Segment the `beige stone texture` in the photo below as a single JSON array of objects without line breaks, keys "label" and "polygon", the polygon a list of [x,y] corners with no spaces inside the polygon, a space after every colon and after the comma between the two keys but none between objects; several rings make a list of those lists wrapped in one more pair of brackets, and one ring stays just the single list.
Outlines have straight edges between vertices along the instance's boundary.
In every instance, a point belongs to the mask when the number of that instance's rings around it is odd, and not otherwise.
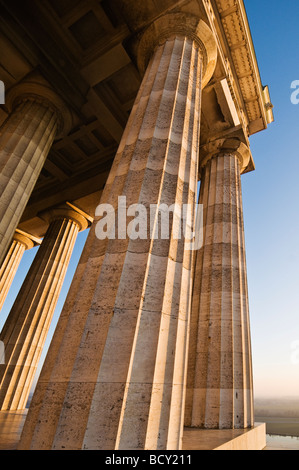
[{"label": "beige stone texture", "polygon": [[[128,204],[143,203],[148,209],[151,203],[195,202],[198,179],[202,179],[201,201],[204,205],[205,239],[197,258],[187,250],[184,243],[173,238],[179,229],[180,217],[176,211],[171,221],[171,240],[155,240],[149,227],[147,240],[98,240],[96,233],[99,214],[92,226],[40,376],[22,435],[19,449],[178,449],[185,445],[182,439],[191,434],[195,449],[201,449],[209,442],[212,449],[221,441],[236,449],[261,445],[255,436],[264,434],[264,427],[243,429],[252,424],[251,356],[240,174],[255,170],[255,165],[249,147],[249,136],[266,129],[273,120],[272,105],[268,87],[262,84],[243,0],[163,0],[69,1],[33,0],[30,11],[13,1],[3,7],[0,63],[6,90],[6,104],[0,107],[0,299],[2,304],[24,249],[12,240],[17,229],[42,239],[52,223],[50,210],[62,204],[93,218],[99,202],[112,204],[117,210],[118,197],[125,194]],[[27,279],[6,328],[10,366],[2,383],[4,409],[24,406],[61,284],[67,258],[65,243],[71,249],[70,235],[66,235],[49,255],[49,271],[43,271],[43,260],[36,269],[41,283],[33,275]],[[20,429],[16,422],[17,412],[0,412],[0,429],[4,419],[4,442],[11,426],[19,430],[12,436],[15,445]],[[63,227],[67,231],[76,222],[71,216]],[[187,224],[193,229],[193,214]],[[188,427],[184,431],[184,410]]]},{"label": "beige stone texture", "polygon": [[57,128],[57,118],[54,110],[34,101],[28,100],[18,105],[16,109],[1,128],[0,147],[0,262],[2,262],[11,242],[13,236],[47,156],[56,134]]},{"label": "beige stone texture", "polygon": [[204,244],[197,254],[193,291],[188,368],[188,376],[185,424],[189,426],[211,429],[230,429],[247,428],[253,426],[253,394],[250,332],[243,219],[240,170],[243,166],[239,156],[232,152],[217,154],[206,163],[201,184],[200,202],[204,205]]},{"label": "beige stone texture", "polygon": [[191,450],[208,451],[212,450],[217,451],[255,451],[270,450],[267,448],[266,431],[266,425],[263,423],[255,423],[252,428],[243,430],[242,429],[210,430],[191,428],[184,428],[183,450]]},{"label": "beige stone texture", "polygon": [[50,224],[48,230],[13,306],[0,335],[0,340],[5,344],[5,364],[0,366],[0,404],[1,410],[20,410],[25,409],[34,377],[62,286],[78,232],[87,227],[87,222],[83,216],[70,209],[59,209],[50,213],[49,220]]},{"label": "beige stone texture", "polygon": [[62,136],[65,132],[69,132],[72,121],[72,114],[61,99],[52,89],[45,79],[34,71],[22,81],[10,89],[7,95],[6,105],[10,113],[0,130],[0,263],[2,263],[11,243],[14,234],[17,228],[55,139]]},{"label": "beige stone texture", "polygon": [[28,237],[16,232],[13,238],[13,240],[9,249],[0,268],[0,311],[1,311],[14,278],[20,263],[25,250],[32,248],[34,244],[33,240]]},{"label": "beige stone texture", "polygon": [[[193,252],[184,249],[185,239],[153,240],[99,240],[95,235],[96,218],[80,262],[33,399],[19,448],[67,449],[180,449],[182,437],[186,371],[186,354],[191,296]],[[118,196],[126,195],[128,205],[135,203],[158,204],[195,204],[199,141],[201,86],[203,63],[200,49],[192,39],[178,37],[166,42],[158,48],[147,69],[101,200],[116,206]]]},{"label": "beige stone texture", "polygon": [[[182,450],[189,451],[195,450],[200,451],[223,450],[228,451],[235,450],[239,451],[258,450],[295,450],[294,440],[289,437],[289,442],[283,443],[282,446],[276,443],[272,444],[272,438],[268,435],[266,440],[265,424],[255,423],[254,428],[245,430],[207,430],[192,428],[185,428],[184,431]],[[23,411],[11,412],[0,412],[0,451],[16,450],[22,431],[28,410]]]}]

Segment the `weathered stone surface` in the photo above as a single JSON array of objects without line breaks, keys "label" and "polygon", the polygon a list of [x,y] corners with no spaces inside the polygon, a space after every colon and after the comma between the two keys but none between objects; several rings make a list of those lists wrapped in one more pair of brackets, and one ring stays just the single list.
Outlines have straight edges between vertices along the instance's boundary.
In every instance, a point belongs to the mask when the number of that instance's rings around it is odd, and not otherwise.
[{"label": "weathered stone surface", "polygon": [[0,268],[0,311],[1,311],[12,283],[25,250],[32,248],[34,246],[34,242],[28,237],[16,232],[10,247]]},{"label": "weathered stone surface", "polygon": [[0,256],[0,262],[2,262],[11,242],[16,229],[47,156],[56,134],[57,128],[57,117],[55,111],[38,102],[27,100],[20,104],[1,128],[0,137]]},{"label": "weathered stone surface", "polygon": [[240,172],[241,164],[239,158],[234,153],[217,155],[209,160],[204,169],[200,198],[204,208],[204,245],[197,254],[192,305],[186,410],[185,425],[203,428],[225,429],[244,428],[253,426],[253,393],[249,318],[242,204]]},{"label": "weathered stone surface", "polygon": [[61,136],[65,132],[69,132],[72,121],[72,113],[43,77],[34,71],[15,86],[10,89],[7,95],[6,105],[10,113],[0,130],[0,263],[3,261],[39,176],[56,137]]},{"label": "weathered stone surface", "polygon": [[[184,251],[185,239],[153,240],[147,245],[141,240],[121,240],[101,241],[96,238],[93,227],[78,269],[76,286],[71,290],[59,324],[33,400],[21,442],[20,448],[133,449],[178,449],[181,445],[183,420],[183,405],[186,374],[186,351],[190,308],[192,251]],[[149,65],[137,98],[101,201],[116,204],[118,195],[126,195],[128,204],[145,201],[149,204],[195,203],[198,158],[202,64],[201,54],[196,44],[187,38],[176,38],[159,47]]]},{"label": "weathered stone surface", "polygon": [[[127,204],[142,203],[148,210],[151,203],[193,202],[197,191],[197,172],[216,154],[237,157],[241,173],[254,170],[254,162],[248,147],[248,136],[266,128],[274,118],[268,88],[262,86],[242,0],[188,0],[88,2],[57,2],[32,0],[33,8],[3,2],[2,68],[8,81],[6,103],[0,111],[0,254],[8,256],[0,270],[0,286],[5,294],[21,254],[11,242],[16,227],[42,238],[48,225],[40,215],[44,210],[68,201],[93,216],[140,84],[142,74],[147,70],[119,148],[101,202],[108,202],[116,208],[118,195],[127,195]],[[202,191],[201,201],[205,200],[205,245],[198,255],[196,264],[181,242],[173,238],[180,222],[176,213],[171,219],[172,239],[153,241],[147,227],[148,240],[98,240],[93,226],[64,307],[29,413],[20,447],[38,449],[61,448],[179,448],[181,444],[186,377],[187,343],[190,334],[189,381],[187,392],[187,420],[197,426],[204,422],[206,427],[246,426],[251,421],[250,349],[246,285],[245,246],[240,242],[243,224],[242,208],[230,167],[210,169],[211,191]],[[29,378],[34,367],[30,351],[28,362],[16,363],[5,378],[24,391],[30,382],[15,381],[18,375]],[[193,291],[193,313],[190,326],[189,312],[193,268],[200,282]],[[24,331],[34,330],[38,320],[31,310]],[[228,428],[223,435],[237,435]],[[28,335],[28,345],[37,343]],[[198,166],[199,142],[201,158]]]},{"label": "weathered stone surface", "polygon": [[34,377],[58,299],[78,232],[87,227],[87,221],[80,215],[71,210],[65,210],[64,217],[59,210],[51,215],[49,228],[8,317],[0,335],[0,340],[5,344],[5,365],[0,365],[0,404],[1,410],[21,410],[25,408]]}]

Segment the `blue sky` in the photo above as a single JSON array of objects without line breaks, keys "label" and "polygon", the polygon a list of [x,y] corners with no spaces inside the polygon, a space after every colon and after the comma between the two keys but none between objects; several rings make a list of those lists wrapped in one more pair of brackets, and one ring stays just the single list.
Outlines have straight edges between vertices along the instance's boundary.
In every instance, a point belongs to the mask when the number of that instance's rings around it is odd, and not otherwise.
[{"label": "blue sky", "polygon": [[294,358],[294,343],[299,341],[299,212],[298,208],[299,194],[299,151],[298,147],[299,125],[299,105],[295,106],[291,102],[291,83],[295,80],[299,80],[299,4],[298,0],[246,0],[245,2],[263,84],[269,86],[274,109],[275,122],[266,131],[251,137],[251,148],[256,166],[256,171],[243,177],[243,195],[251,319],[255,388],[256,396],[299,395],[299,364]]},{"label": "blue sky", "polygon": [[[269,86],[274,109],[275,122],[269,126],[268,130],[251,137],[251,147],[257,170],[242,177],[245,226],[253,355],[255,390],[256,396],[299,396],[299,364],[294,358],[299,358],[292,346],[299,348],[299,213],[298,207],[299,195],[299,151],[298,147],[299,133],[299,105],[295,106],[291,102],[291,83],[295,80],[299,80],[299,0],[245,0],[250,25],[263,84]],[[25,254],[0,317],[1,329],[37,249],[33,249]],[[57,306],[49,337],[53,332],[85,240],[88,232],[79,235],[61,296]]]}]

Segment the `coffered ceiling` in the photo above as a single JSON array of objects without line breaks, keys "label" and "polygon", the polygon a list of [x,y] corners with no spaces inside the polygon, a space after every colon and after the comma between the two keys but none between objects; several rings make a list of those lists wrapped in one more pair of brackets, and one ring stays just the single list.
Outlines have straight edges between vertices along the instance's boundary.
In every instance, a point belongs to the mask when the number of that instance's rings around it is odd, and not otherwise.
[{"label": "coffered ceiling", "polygon": [[[66,201],[72,202],[92,216],[105,183],[142,79],[136,65],[132,40],[151,22],[162,14],[170,10],[190,12],[203,18],[215,31],[218,37],[219,49],[219,62],[204,101],[208,102],[203,111],[203,138],[210,138],[212,117],[218,131],[227,130],[234,126],[233,122],[223,119],[226,113],[219,97],[219,83],[227,74],[227,65],[231,73],[230,87],[235,104],[237,113],[243,111],[243,119],[249,134],[266,127],[262,89],[252,47],[241,8],[242,2],[238,0],[146,0],[140,1],[122,0],[13,0],[0,0],[1,11],[0,28],[0,78],[5,84],[7,91],[33,71],[37,71],[47,79],[54,89],[66,102],[72,111],[74,118],[73,127],[69,135],[55,141],[21,221],[20,228],[40,237],[46,229],[38,215],[40,211]],[[0,106],[0,125],[8,115],[6,106]]]}]

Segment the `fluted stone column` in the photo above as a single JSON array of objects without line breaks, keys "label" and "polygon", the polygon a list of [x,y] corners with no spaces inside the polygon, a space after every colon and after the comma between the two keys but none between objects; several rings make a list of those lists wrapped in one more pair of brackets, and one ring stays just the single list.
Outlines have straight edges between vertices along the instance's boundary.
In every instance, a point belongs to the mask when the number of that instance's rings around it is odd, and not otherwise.
[{"label": "fluted stone column", "polygon": [[209,157],[203,166],[200,199],[204,209],[204,245],[197,255],[192,305],[186,410],[185,422],[187,426],[220,429],[247,428],[253,426],[253,398],[252,365],[246,269],[241,184],[240,174],[246,167],[249,161],[249,152],[245,144],[231,141],[226,143],[220,152]]},{"label": "fluted stone column", "polygon": [[[182,435],[186,372],[186,354],[190,308],[192,252],[185,249],[186,239],[175,240],[181,216],[176,214],[170,221],[170,240],[155,239],[148,229],[148,239],[131,239],[99,240],[95,235],[98,218],[92,228],[59,323],[33,399],[19,448],[45,449],[180,449]],[[127,206],[135,203],[144,204],[148,209],[150,204],[189,204],[194,208],[197,186],[198,158],[201,103],[201,89],[211,76],[216,59],[216,46],[209,28],[195,18],[182,15],[168,15],[159,20],[144,36],[140,44],[143,52],[149,45],[152,55],[114,162],[101,202],[117,206],[118,196],[127,196]],[[170,24],[180,34],[165,34]],[[153,38],[162,25],[164,33],[162,37]],[[195,221],[193,209],[190,224]],[[155,221],[159,217],[156,208]]]},{"label": "fluted stone column", "polygon": [[0,265],[3,260],[11,243],[14,234],[46,159],[55,138],[69,126],[71,118],[61,99],[40,79],[33,76],[11,90],[7,96],[7,105],[12,112],[0,130]]},{"label": "fluted stone column", "polygon": [[13,240],[9,249],[0,268],[0,311],[1,311],[14,278],[22,258],[25,251],[34,247],[35,243],[32,238],[28,235],[16,231],[14,235]]},{"label": "fluted stone column", "polygon": [[0,410],[21,410],[25,408],[34,377],[62,286],[78,232],[88,227],[87,219],[75,211],[65,208],[59,208],[42,216],[49,220],[50,224],[46,234],[0,335],[0,340],[5,344],[5,351],[6,365],[0,365]]}]

